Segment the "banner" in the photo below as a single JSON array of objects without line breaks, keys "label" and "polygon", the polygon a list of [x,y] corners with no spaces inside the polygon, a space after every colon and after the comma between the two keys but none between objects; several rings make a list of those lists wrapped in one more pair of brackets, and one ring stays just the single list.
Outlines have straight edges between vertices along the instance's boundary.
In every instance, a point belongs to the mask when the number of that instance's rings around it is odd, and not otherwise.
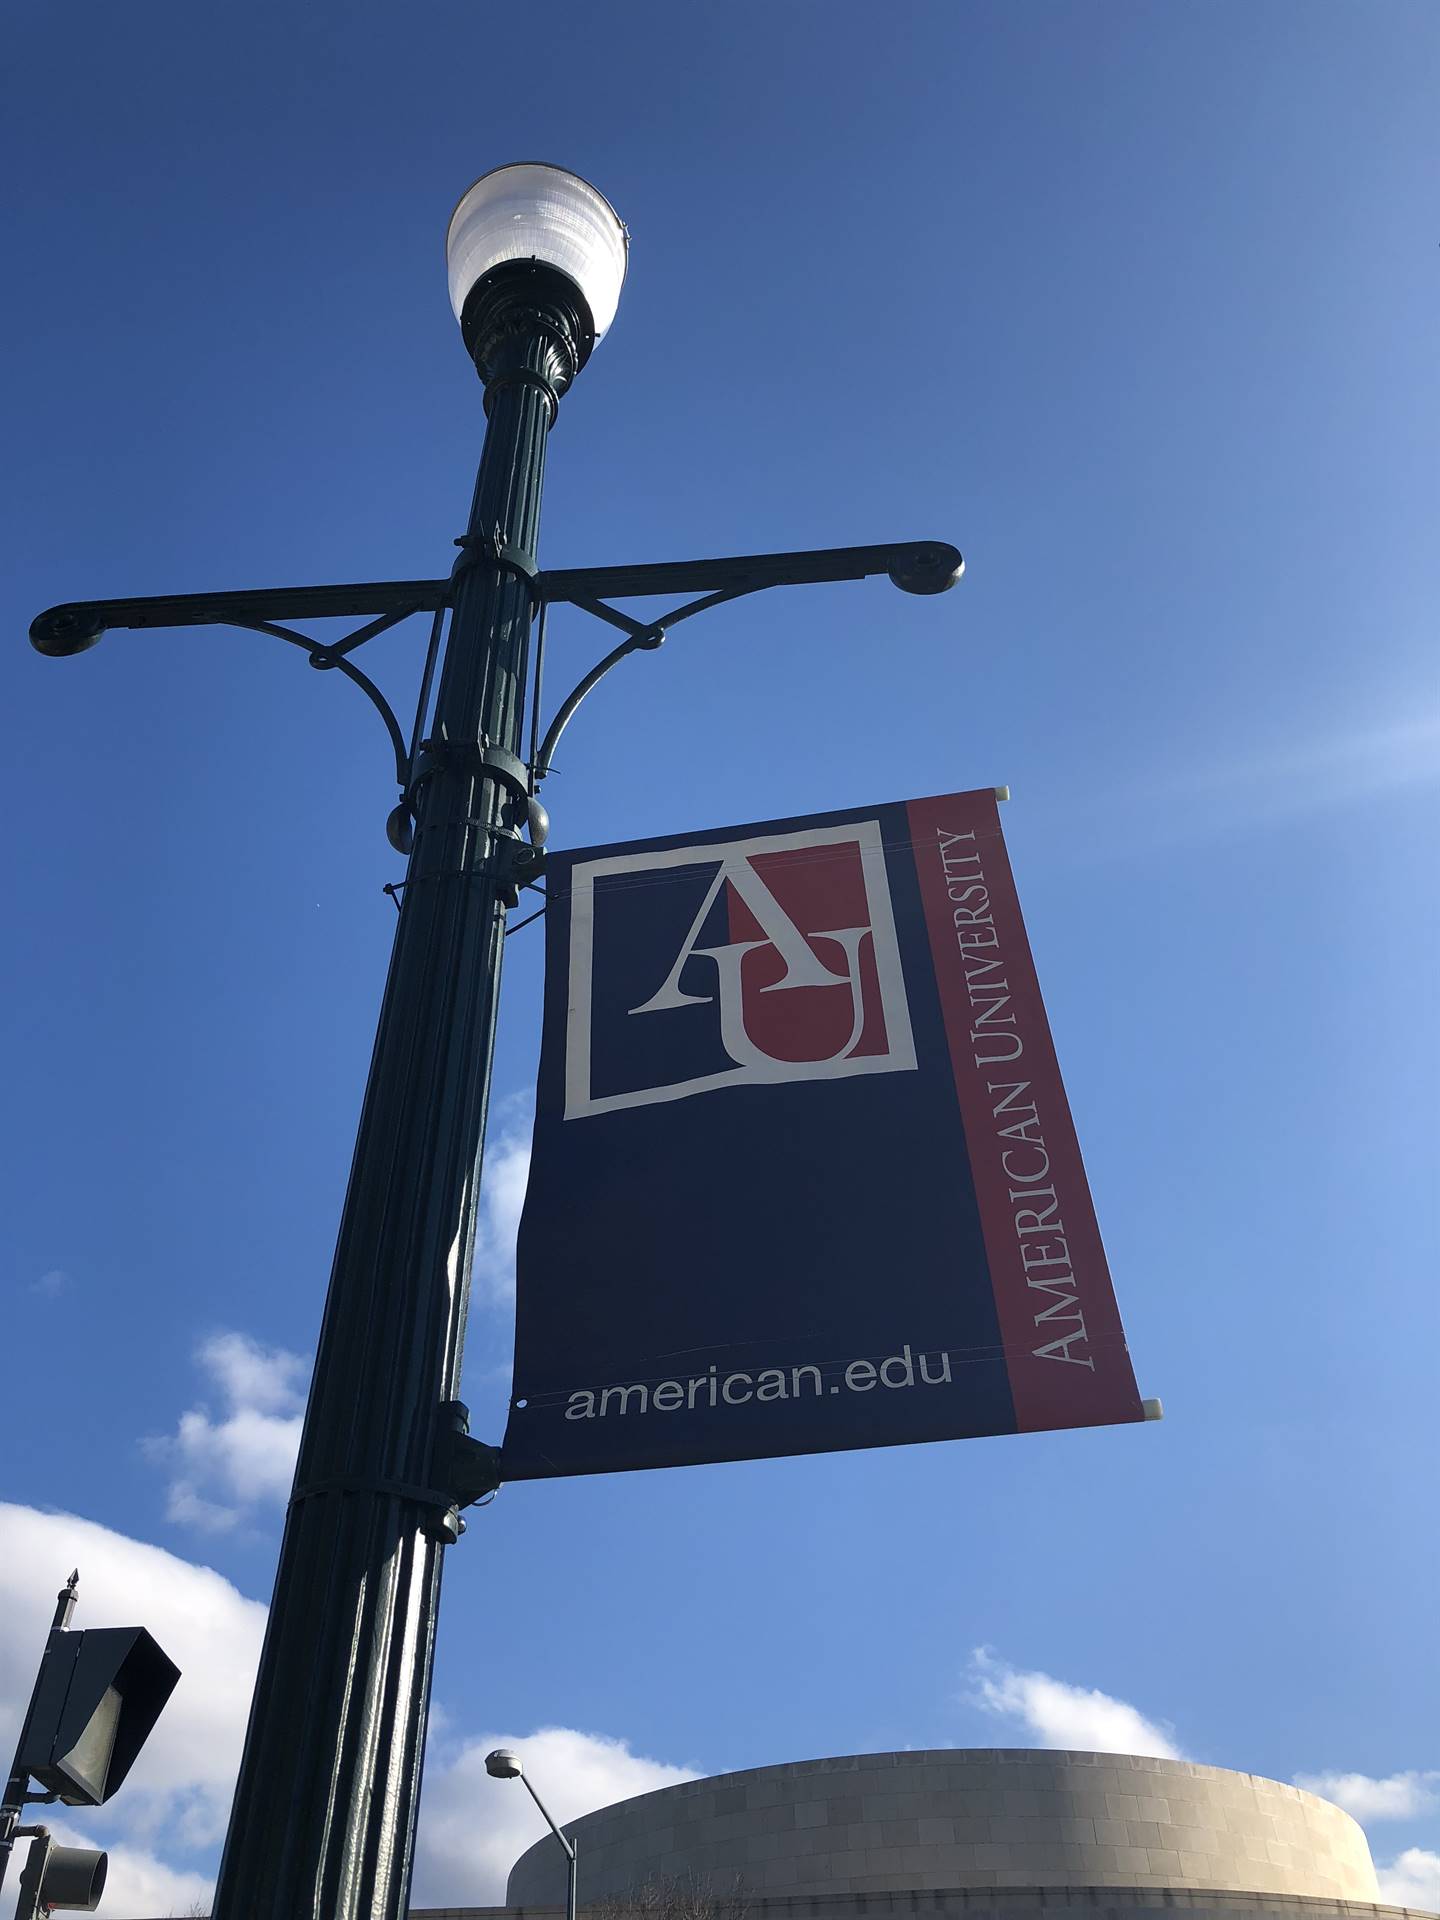
[{"label": "banner", "polygon": [[990,788],[951,796],[548,856],[545,1014],[533,1154],[518,1244],[515,1372],[501,1471],[515,1480],[1134,1421],[1142,1412]]}]

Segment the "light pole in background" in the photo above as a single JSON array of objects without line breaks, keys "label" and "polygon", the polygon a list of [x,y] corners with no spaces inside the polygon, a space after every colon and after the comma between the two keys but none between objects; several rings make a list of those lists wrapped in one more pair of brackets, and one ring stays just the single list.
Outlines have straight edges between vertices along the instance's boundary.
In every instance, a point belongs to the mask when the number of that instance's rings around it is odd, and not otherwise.
[{"label": "light pole in background", "polygon": [[[657,647],[675,622],[758,588],[886,574],[907,592],[943,592],[964,566],[955,547],[935,542],[542,573],[535,559],[546,441],[563,396],[614,317],[627,260],[627,232],[600,192],[561,168],[526,163],[487,173],[460,201],[446,239],[452,303],[484,386],[488,426],[467,530],[449,578],[66,604],[37,617],[30,638],[43,654],[81,653],[112,627],[242,625],[302,647],[314,668],[347,676],[377,705],[391,739],[400,794],[387,831],[409,863],[328,1294],[257,1681],[215,1900],[215,1920],[399,1920],[408,1900],[443,1554],[464,1528],[458,1512],[500,1482],[496,1452],[470,1437],[459,1386],[506,913],[541,870],[547,821],[536,796],[563,727],[598,678],[631,652]],[[625,635],[538,734],[545,608],[558,601],[583,607]],[[351,657],[363,643],[417,611],[434,615],[409,745],[389,704]],[[693,594],[661,622],[641,622],[609,604],[614,597]],[[315,641],[288,621],[363,614],[365,623],[339,642]],[[538,612],[541,639],[530,675],[530,630]],[[531,751],[523,757],[528,683]]]},{"label": "light pole in background", "polygon": [[567,1858],[567,1887],[566,1920],[577,1920],[577,1850],[573,1839],[567,1837],[546,1808],[524,1768],[520,1756],[508,1749],[496,1749],[486,1756],[485,1764],[488,1775],[498,1779],[521,1778]]}]

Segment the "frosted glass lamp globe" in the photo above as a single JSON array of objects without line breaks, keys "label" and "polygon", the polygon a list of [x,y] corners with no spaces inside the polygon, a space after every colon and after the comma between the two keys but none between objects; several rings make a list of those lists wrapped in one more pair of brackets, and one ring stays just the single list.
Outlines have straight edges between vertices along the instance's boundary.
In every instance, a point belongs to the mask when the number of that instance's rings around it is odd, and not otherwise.
[{"label": "frosted glass lamp globe", "polygon": [[518,162],[483,175],[461,199],[450,221],[446,244],[450,297],[457,319],[461,319],[468,295],[485,275],[508,262],[535,260],[556,268],[577,285],[589,307],[596,341],[605,335],[614,318],[626,270],[628,241],[626,229],[604,196],[582,179],[554,165]]}]

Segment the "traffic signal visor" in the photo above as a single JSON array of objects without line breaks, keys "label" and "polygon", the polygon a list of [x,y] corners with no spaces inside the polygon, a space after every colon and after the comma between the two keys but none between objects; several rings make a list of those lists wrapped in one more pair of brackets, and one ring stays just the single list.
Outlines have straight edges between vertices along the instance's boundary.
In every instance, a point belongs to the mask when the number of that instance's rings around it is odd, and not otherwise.
[{"label": "traffic signal visor", "polygon": [[107,1628],[55,1633],[43,1659],[32,1712],[18,1757],[19,1765],[68,1806],[98,1805],[110,1798],[123,1782],[178,1681],[179,1670],[144,1628]]},{"label": "traffic signal visor", "polygon": [[21,1880],[15,1920],[35,1920],[56,1910],[95,1911],[106,1884],[108,1857],[103,1852],[59,1846],[43,1827],[34,1836]]}]

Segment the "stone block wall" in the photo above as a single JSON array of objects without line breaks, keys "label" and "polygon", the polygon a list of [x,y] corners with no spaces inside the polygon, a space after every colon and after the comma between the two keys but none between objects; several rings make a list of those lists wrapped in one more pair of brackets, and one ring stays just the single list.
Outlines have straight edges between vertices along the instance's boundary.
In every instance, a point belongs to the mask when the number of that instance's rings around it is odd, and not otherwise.
[{"label": "stone block wall", "polygon": [[[685,1783],[609,1807],[575,1821],[582,1903],[623,1896],[648,1879],[675,1877],[725,1892],[739,1884],[755,1898],[880,1894],[939,1889],[1046,1887],[1213,1889],[1370,1904],[1378,1899],[1375,1875],[1364,1833],[1348,1814],[1311,1794],[1265,1778],[1184,1762],[1129,1756],[1029,1750],[945,1750],[853,1756],[775,1766]],[[509,1875],[509,1907],[562,1903],[564,1856],[548,1837],[523,1854]]]}]

